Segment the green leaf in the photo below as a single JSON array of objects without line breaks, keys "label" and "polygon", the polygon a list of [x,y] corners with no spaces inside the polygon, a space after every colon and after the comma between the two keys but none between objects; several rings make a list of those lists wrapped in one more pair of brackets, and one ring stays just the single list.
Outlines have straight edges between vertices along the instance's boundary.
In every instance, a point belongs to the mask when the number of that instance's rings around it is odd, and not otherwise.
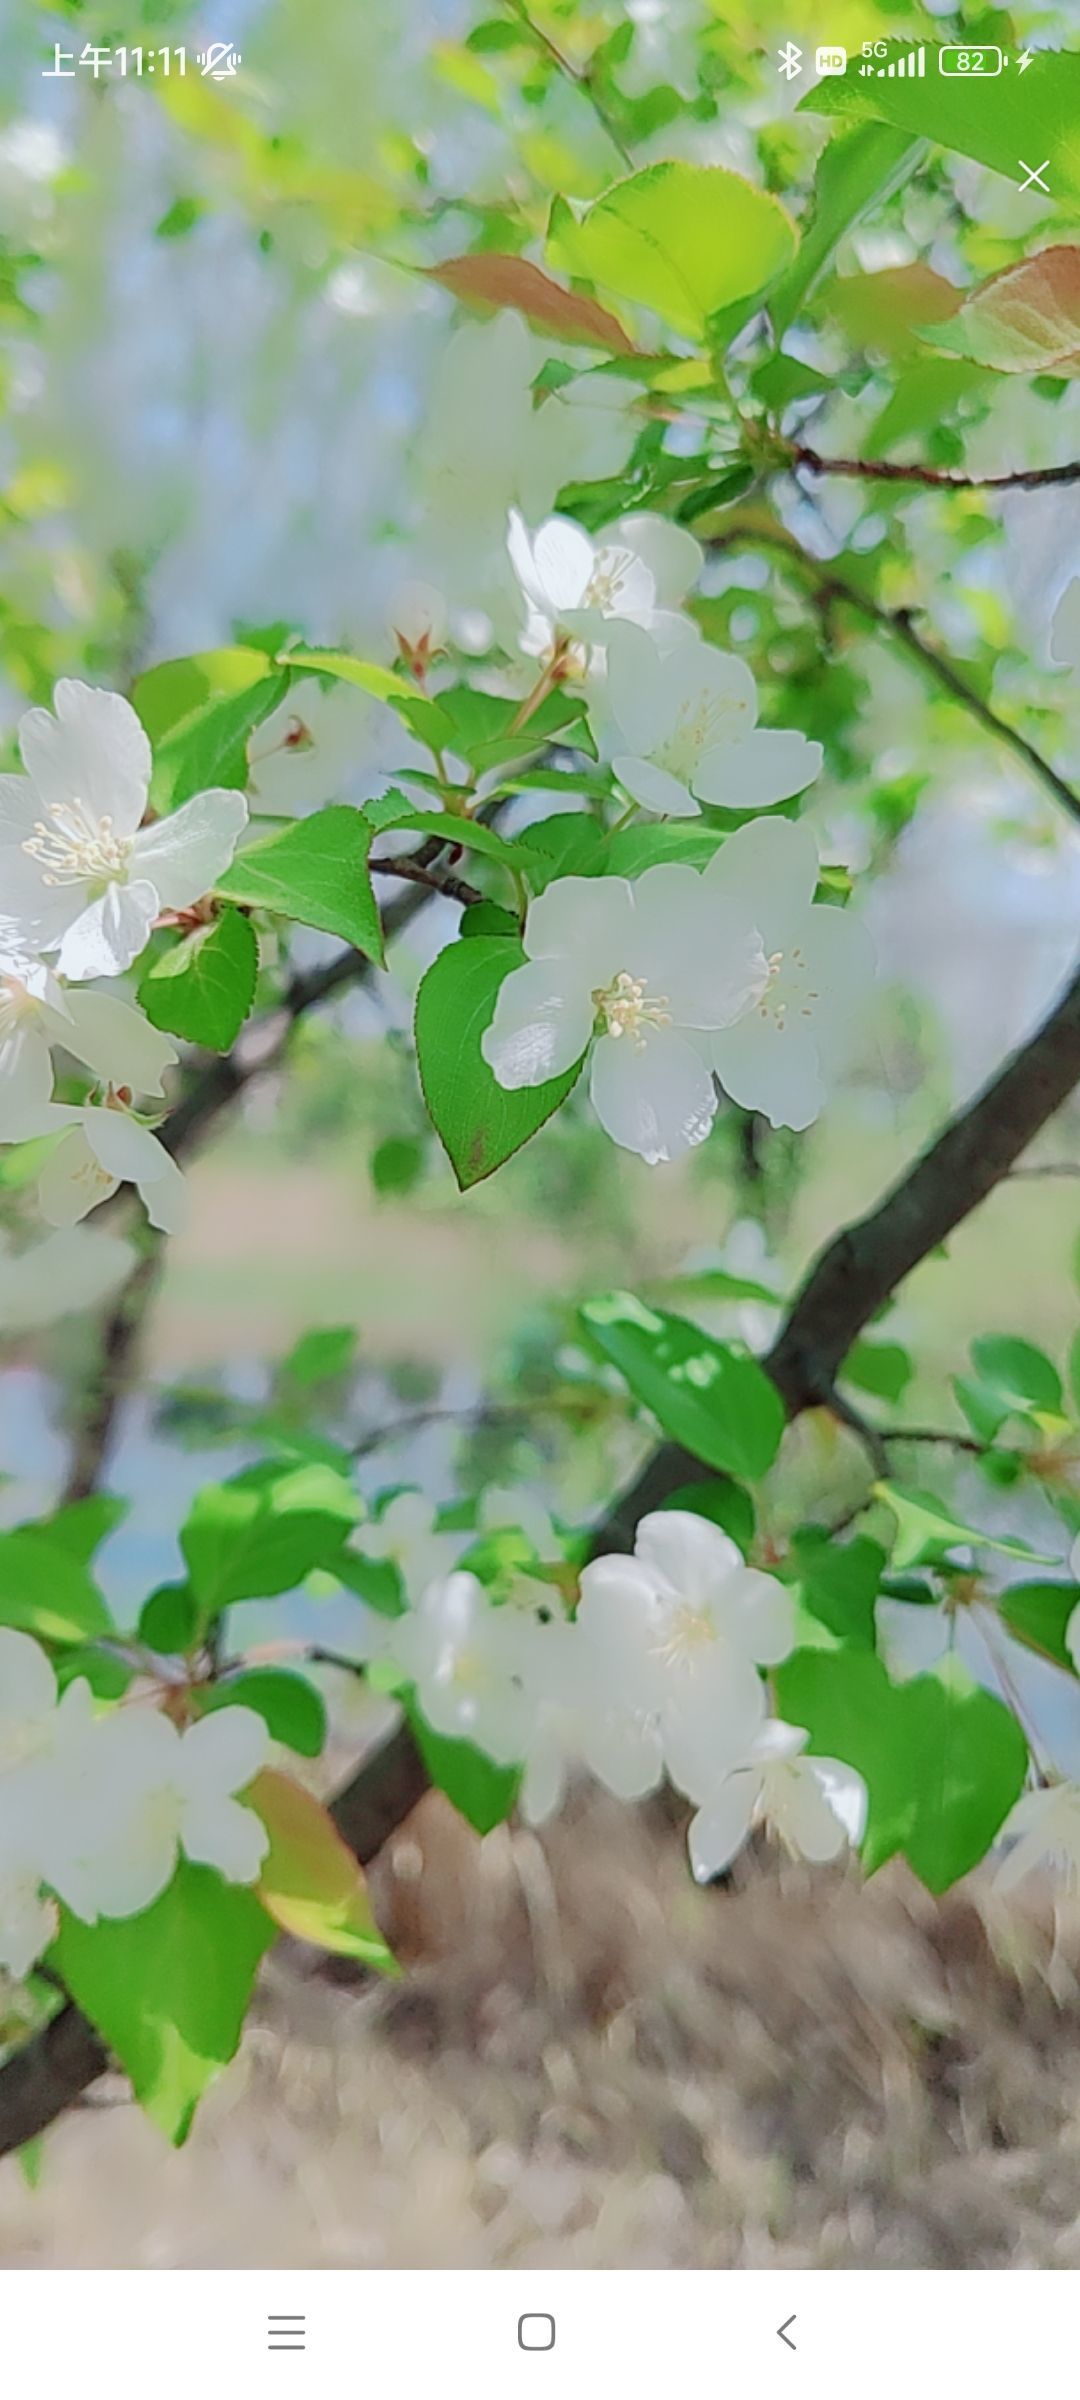
[{"label": "green leaf", "polygon": [[1032,1344],[1017,1336],[989,1334],[977,1337],[971,1344],[971,1356],[980,1381],[998,1396],[1012,1410],[1060,1413],[1063,1401],[1061,1378],[1051,1360]]},{"label": "green leaf", "polygon": [[913,1366],[910,1355],[900,1344],[860,1339],[847,1354],[841,1369],[841,1379],[872,1395],[896,1403],[902,1396],[912,1378]]},{"label": "green leaf", "polygon": [[527,1142],[564,1102],[581,1072],[581,1060],[562,1076],[532,1089],[504,1091],[481,1055],[481,1039],[493,1017],[499,990],[507,975],[525,963],[525,954],[519,942],[498,937],[450,943],[437,957],[418,985],[415,1018],[415,1035],[419,1070],[426,1106],[463,1191],[486,1178]]},{"label": "green leaf", "polygon": [[279,1374],[304,1391],[337,1379],[350,1372],[355,1362],[357,1335],[355,1326],[313,1327],[303,1334],[282,1362]]},{"label": "green leaf", "polygon": [[115,1631],[106,1603],[81,1559],[68,1548],[34,1528],[0,1533],[0,1624],[29,1633],[42,1640],[67,1644]]},{"label": "green leaf", "polygon": [[696,340],[706,339],[710,319],[719,311],[766,289],[790,265],[798,239],[793,224],[777,201],[727,168],[674,161],[651,166],[617,183],[577,219],[563,202],[553,209],[547,247],[547,259],[553,266],[654,311],[675,330]]},{"label": "green leaf", "polygon": [[1009,1404],[1001,1399],[1000,1395],[974,1377],[957,1376],[951,1379],[957,1401],[976,1438],[981,1442],[992,1443],[1011,1412]]},{"label": "green leaf", "polygon": [[257,1889],[264,1908],[283,1930],[330,1953],[349,1957],[381,1973],[395,1973],[396,1965],[374,1919],[362,1869],[327,1812],[313,1795],[272,1769],[260,1772],[247,1795],[271,1838]]},{"label": "green leaf", "polygon": [[1026,1646],[1073,1674],[1077,1672],[1077,1661],[1066,1640],[1068,1625],[1080,1602],[1080,1589],[1075,1583],[1032,1582],[1010,1585],[997,1595],[997,1609],[1002,1622],[1011,1634]]},{"label": "green leaf", "polygon": [[189,719],[210,702],[241,694],[266,681],[268,662],[264,650],[237,646],[163,662],[142,673],[134,683],[131,700],[150,740],[156,747],[174,727]]},{"label": "green leaf", "polygon": [[581,1312],[582,1323],[594,1344],[621,1374],[636,1398],[649,1408],[667,1434],[709,1465],[750,1483],[761,1479],[775,1459],[784,1425],[784,1410],[776,1389],[755,1360],[711,1338],[680,1317],[648,1308],[629,1293],[616,1293],[588,1302]]},{"label": "green leaf", "polygon": [[129,1516],[130,1502],[115,1495],[95,1494],[78,1501],[66,1504],[52,1516],[18,1530],[41,1535],[87,1566],[102,1543]]},{"label": "green leaf", "polygon": [[820,1528],[806,1528],[794,1537],[793,1552],[804,1608],[842,1642],[873,1651],[876,1643],[875,1607],[886,1557],[879,1544],[863,1536],[840,1544]]},{"label": "green leaf", "polygon": [[778,341],[802,307],[832,259],[839,242],[870,208],[888,198],[912,173],[921,144],[888,126],[870,122],[835,135],[827,144],[817,163],[810,221],[803,229],[799,253],[770,295],[769,312]]},{"label": "green leaf", "polygon": [[[823,115],[879,119],[998,170],[1015,187],[1022,158],[1049,164],[1044,176],[1059,204],[1080,200],[1080,144],[1076,141],[1080,113],[1080,54],[1068,51],[1036,50],[1031,67],[1018,77],[1013,71],[994,78],[940,75],[936,44],[929,42],[925,78],[862,77],[853,63],[844,77],[822,79],[799,103],[800,110]],[[889,43],[890,58],[911,51],[909,42]]]},{"label": "green leaf", "polygon": [[240,851],[216,887],[225,897],[282,914],[347,941],[378,964],[385,963],[382,929],[367,864],[373,830],[361,812],[346,806],[327,806],[308,819],[293,823]]},{"label": "green leaf", "polygon": [[381,1198],[405,1196],[417,1187],[423,1175],[426,1146],[422,1141],[405,1137],[389,1137],[376,1146],[370,1161],[370,1170],[373,1186]]},{"label": "green leaf", "polygon": [[811,1753],[843,1760],[864,1775],[870,1805],[862,1853],[867,1873],[873,1873],[892,1856],[902,1852],[931,1893],[941,1893],[982,1859],[1023,1787],[1028,1763],[1027,1746],[1017,1721],[996,1697],[955,1677],[949,1668],[893,1686],[879,1660],[866,1650],[801,1650],[775,1672],[778,1704],[785,1721],[808,1729]]},{"label": "green leaf", "polygon": [[189,1584],[181,1582],[161,1586],[150,1595],[141,1610],[138,1622],[138,1640],[161,1657],[183,1656],[197,1645],[200,1632],[200,1613],[197,1600]]},{"label": "green leaf", "polygon": [[252,731],[276,708],[289,686],[285,674],[265,675],[266,658],[262,658],[263,678],[245,689],[206,702],[175,723],[157,746],[150,792],[151,803],[159,816],[172,813],[191,797],[205,790],[223,788],[245,791],[249,781],[247,747]]},{"label": "green leaf", "polygon": [[521,1771],[518,1767],[500,1768],[468,1741],[451,1739],[433,1731],[413,1701],[405,1710],[430,1779],[480,1836],[484,1836],[509,1817],[515,1805],[521,1781]]},{"label": "green leaf", "polygon": [[197,1496],[180,1536],[181,1546],[204,1620],[234,1602],[277,1595],[293,1588],[315,1567],[334,1565],[363,1507],[344,1477],[328,1466],[313,1463],[300,1465],[263,1464],[243,1471],[226,1483],[205,1486]]},{"label": "green leaf", "polygon": [[284,1669],[266,1667],[245,1670],[206,1688],[201,1697],[202,1713],[207,1714],[228,1706],[243,1706],[256,1712],[264,1721],[272,1738],[305,1757],[318,1758],[325,1745],[327,1730],[326,1706],[320,1693],[304,1675]]},{"label": "green leaf", "polygon": [[228,907],[215,920],[163,954],[142,979],[137,997],[152,1024],[185,1040],[219,1052],[230,1050],[253,1004],[258,971],[258,942],[250,921],[235,908]]},{"label": "green leaf", "polygon": [[887,1504],[897,1518],[897,1534],[891,1555],[893,1568],[902,1569],[919,1562],[944,1557],[957,1545],[993,1550],[1008,1556],[1046,1565],[1054,1561],[1019,1539],[997,1537],[957,1520],[933,1494],[882,1480],[873,1486],[875,1495]]},{"label": "green leaf", "polygon": [[429,700],[405,677],[380,665],[356,659],[345,653],[296,648],[282,654],[279,664],[315,672],[335,680],[345,681],[392,706],[421,742],[437,749],[447,746],[452,736],[452,726],[437,704]]},{"label": "green leaf", "polygon": [[186,2140],[199,2099],[211,2080],[236,2053],[259,1962],[276,1937],[274,1925],[251,1891],[225,1882],[213,1870],[183,1861],[162,1898],[136,1916],[86,1925],[65,1911],[48,1961],[129,2076],[136,2096],[156,2124],[176,2146]]}]

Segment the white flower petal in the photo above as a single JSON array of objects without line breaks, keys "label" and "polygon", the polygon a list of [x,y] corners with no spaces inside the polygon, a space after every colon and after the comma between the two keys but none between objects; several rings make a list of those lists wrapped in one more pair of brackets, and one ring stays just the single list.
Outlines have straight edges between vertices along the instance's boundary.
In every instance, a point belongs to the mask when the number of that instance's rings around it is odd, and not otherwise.
[{"label": "white flower petal", "polygon": [[205,896],[230,864],[249,816],[245,795],[230,789],[212,789],[195,796],[173,813],[140,833],[133,844],[132,866],[153,884],[160,908],[182,908]]},{"label": "white flower petal", "polygon": [[568,1070],[582,1055],[592,1035],[595,1009],[576,965],[544,957],[511,972],[500,987],[493,1020],[481,1038],[481,1054],[504,1090],[539,1086]]},{"label": "white flower petal", "polygon": [[693,787],[701,801],[735,810],[768,809],[802,792],[820,773],[824,756],[822,747],[796,731],[757,729],[741,741],[720,744],[704,752],[693,778]]},{"label": "white flower petal", "polygon": [[657,603],[664,609],[676,609],[697,581],[704,561],[704,553],[696,538],[685,529],[653,512],[635,512],[615,520],[597,535],[598,546],[626,547],[641,559],[653,578]]},{"label": "white flower petal", "polygon": [[0,1626],[0,1772],[4,1763],[4,1745],[15,1727],[27,1720],[36,1720],[48,1716],[56,1704],[57,1688],[54,1670],[45,1652],[32,1637],[15,1629]]},{"label": "white flower petal", "polygon": [[523,943],[529,960],[556,959],[575,962],[586,990],[605,985],[626,966],[634,937],[635,909],[631,884],[622,878],[567,876],[552,882],[529,907]]},{"label": "white flower petal", "polygon": [[125,699],[112,692],[92,688],[77,680],[61,679],[54,689],[54,714],[40,707],[23,716],[18,727],[19,744],[25,766],[45,807],[81,802],[98,821],[108,816],[116,836],[132,835],[143,816],[152,766],[150,744],[138,716]]},{"label": "white flower petal", "polygon": [[813,900],[819,873],[818,847],[807,825],[780,819],[765,819],[741,828],[728,837],[704,871],[703,882],[757,924],[767,954],[784,945],[793,924],[802,925]]},{"label": "white flower petal", "polygon": [[653,814],[673,818],[690,818],[701,814],[700,806],[686,785],[662,768],[647,760],[621,755],[615,757],[612,763],[615,776],[626,793],[641,807]]},{"label": "white flower petal", "polygon": [[706,1139],[718,1104],[712,1078],[696,1051],[672,1029],[652,1027],[639,1050],[631,1039],[606,1036],[597,1042],[592,1058],[590,1094],[598,1118],[612,1139],[652,1164],[670,1161]]},{"label": "white flower petal", "polygon": [[269,1834],[255,1811],[231,1799],[199,1799],[189,1803],[184,1812],[181,1837],[184,1853],[192,1862],[213,1867],[229,1882],[249,1885],[256,1882],[270,1847]]},{"label": "white flower petal", "polygon": [[634,886],[635,931],[633,961],[635,973],[646,978],[650,994],[661,994],[675,1026],[705,1030],[728,1026],[764,992],[769,980],[769,969],[755,924],[709,888],[703,876],[686,864],[666,863],[647,869]]},{"label": "white flower petal", "polygon": [[125,972],[145,947],[158,911],[158,895],[154,886],[144,880],[124,885],[113,883],[69,924],[60,941],[58,963],[60,971],[72,981],[87,981],[100,976],[111,977]]},{"label": "white flower petal", "polygon": [[24,1138],[23,1128],[51,1099],[53,1084],[52,1064],[47,1041],[33,1024],[19,1027],[5,1039],[0,1040],[0,1141],[17,1141]]},{"label": "white flower petal", "polygon": [[178,1061],[176,1043],[152,1025],[139,1007],[108,994],[78,990],[67,994],[67,1019],[51,1014],[48,1019],[49,1037],[92,1070],[99,1081],[157,1097],[164,1096],[163,1072]]},{"label": "white flower petal", "polygon": [[673,1509],[650,1512],[639,1521],[635,1536],[635,1556],[668,1594],[700,1603],[735,1574],[745,1571],[741,1551],[722,1528],[692,1511]]},{"label": "white flower petal", "polygon": [[257,1712],[238,1703],[213,1710],[187,1729],[182,1738],[178,1773],[181,1786],[192,1800],[212,1801],[232,1796],[248,1784],[265,1764],[271,1745],[265,1721]]},{"label": "white flower petal", "polygon": [[88,1108],[84,1113],[84,1128],[91,1150],[104,1171],[118,1180],[134,1182],[142,1197],[151,1223],[167,1234],[180,1231],[186,1218],[186,1190],[181,1172],[167,1151],[150,1130],[123,1112],[109,1108]]},{"label": "white flower petal", "polygon": [[39,1175],[37,1189],[38,1206],[47,1224],[63,1230],[75,1227],[89,1213],[115,1192],[121,1179],[100,1165],[80,1122],[71,1128],[46,1160]]},{"label": "white flower petal", "polygon": [[752,1769],[744,1769],[727,1777],[705,1806],[698,1811],[688,1828],[688,1846],[692,1870],[697,1882],[707,1882],[727,1869],[744,1845],[751,1831],[754,1809],[760,1790],[761,1777]]},{"label": "white flower petal", "polygon": [[741,1106],[763,1113],[773,1126],[804,1130],[818,1117],[826,1096],[816,1042],[809,1027],[790,1017],[781,1024],[771,1015],[753,1010],[739,1022],[711,1037],[710,1049],[714,1067],[726,1092]]}]

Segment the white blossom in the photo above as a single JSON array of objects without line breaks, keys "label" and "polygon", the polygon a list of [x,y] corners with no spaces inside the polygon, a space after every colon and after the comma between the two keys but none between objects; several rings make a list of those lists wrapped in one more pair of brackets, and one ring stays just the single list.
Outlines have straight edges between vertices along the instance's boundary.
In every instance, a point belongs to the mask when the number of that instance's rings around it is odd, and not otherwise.
[{"label": "white blossom", "polygon": [[161,1710],[133,1706],[111,1712],[97,1803],[97,1824],[105,1828],[89,1869],[83,1909],[91,1902],[98,1914],[125,1918],[151,1905],[169,1885],[180,1857],[215,1868],[226,1880],[247,1885],[256,1881],[270,1841],[258,1814],[237,1798],[266,1761],[270,1740],[262,1717],[242,1705],[222,1706],[181,1731]]},{"label": "white blossom", "polygon": [[525,1753],[529,1714],[523,1678],[529,1622],[512,1608],[493,1606],[483,1585],[470,1572],[458,1571],[429,1586],[417,1607],[392,1623],[393,1656],[415,1685],[419,1706],[436,1733],[477,1743],[499,1765],[515,1764]]},{"label": "white blossom", "polygon": [[766,980],[749,1009],[712,1037],[709,1054],[724,1088],[741,1106],[762,1112],[774,1124],[803,1130],[820,1114],[831,1080],[857,1036],[874,975],[873,952],[866,930],[848,909],[813,904],[819,864],[815,840],[806,825],[768,818],[737,830],[723,845],[703,873],[706,889],[759,931],[766,963]]},{"label": "white blossom", "polygon": [[663,1754],[656,1718],[627,1705],[612,1687],[611,1664],[604,1641],[596,1639],[596,1627],[580,1616],[573,1622],[559,1615],[544,1621],[534,1619],[523,1648],[523,1670],[529,1705],[522,1752],[523,1776],[519,1806],[530,1824],[544,1823],[562,1803],[570,1775],[580,1766],[623,1801],[638,1800],[657,1787],[663,1774]]},{"label": "white blossom", "polygon": [[1074,1894],[1080,1887],[1080,1784],[1064,1780],[1023,1794],[1013,1807],[1000,1830],[998,1841],[1012,1845],[996,1871],[994,1880],[999,1889],[1010,1890],[1034,1870],[1048,1866]]},{"label": "white blossom", "polygon": [[579,670],[584,671],[588,645],[603,642],[613,620],[628,620],[638,627],[660,633],[701,569],[702,551],[692,536],[665,519],[645,513],[621,518],[592,536],[572,519],[554,515],[531,533],[518,509],[510,510],[508,544],[511,563],[526,603],[526,625],[519,645],[529,655],[548,659],[559,644],[575,643]]},{"label": "white blossom", "polygon": [[690,1512],[671,1510],[648,1514],[638,1524],[633,1557],[604,1556],[583,1569],[578,1620],[605,1659],[612,1702],[658,1724],[669,1774],[691,1798],[701,1798],[754,1739],[765,1709],[758,1667],[777,1663],[789,1654],[794,1638],[794,1609],[790,1593],[772,1577],[747,1567],[735,1543],[716,1525]]},{"label": "white blossom", "polygon": [[739,1852],[755,1825],[766,1825],[793,1856],[817,1863],[835,1859],[849,1842],[855,1848],[863,1838],[867,1809],[867,1789],[857,1771],[835,1759],[803,1755],[809,1736],[806,1731],[772,1719],[761,1726],[745,1753],[722,1777],[691,1821],[687,1840],[695,1879],[704,1882],[723,1872]]},{"label": "white blossom", "polygon": [[492,1023],[482,1036],[481,1053],[504,1089],[541,1085],[574,1065],[597,1032],[590,1073],[591,1102],[610,1137],[654,1164],[677,1156],[706,1138],[718,1103],[698,1035],[730,1025],[765,991],[769,969],[752,917],[723,897],[689,866],[664,865],[651,868],[632,885],[622,879],[566,877],[554,882],[529,908],[523,939],[528,961],[502,982]]},{"label": "white blossom", "polygon": [[622,787],[644,810],[683,818],[699,814],[701,801],[741,811],[770,808],[804,790],[820,774],[822,747],[796,731],[771,731],[757,727],[757,689],[746,663],[692,635],[663,654],[635,622],[612,625],[607,635],[607,681],[602,714],[604,750]]},{"label": "white blossom", "polygon": [[39,707],[23,715],[17,732],[26,776],[0,775],[0,886],[4,905],[34,949],[58,953],[59,971],[76,982],[126,971],[144,947],[159,912],[187,906],[208,892],[230,861],[247,818],[247,802],[237,790],[207,790],[158,822],[143,827],[152,765],[150,745],[135,711],[118,695],[64,678],[54,689],[54,713]]},{"label": "white blossom", "polygon": [[79,989],[66,992],[45,964],[17,943],[13,929],[0,925],[0,1140],[20,1140],[25,1123],[50,1100],[53,1087],[52,1048],[62,1048],[91,1071],[100,1083],[161,1098],[164,1094],[162,1075],[179,1057],[173,1041],[152,1026],[139,1008],[111,994]]},{"label": "white blossom", "polygon": [[38,1202],[47,1224],[66,1229],[79,1222],[127,1181],[137,1188],[152,1224],[165,1233],[179,1232],[186,1218],[186,1193],[181,1170],[155,1134],[118,1103],[74,1105],[51,1103],[25,1122],[25,1135],[61,1135],[41,1169],[38,1181]]},{"label": "white blossom", "polygon": [[408,1598],[417,1600],[432,1581],[450,1573],[468,1539],[460,1532],[441,1532],[437,1526],[438,1507],[423,1493],[410,1488],[395,1493],[378,1516],[356,1527],[350,1538],[350,1548],[368,1559],[397,1566]]}]

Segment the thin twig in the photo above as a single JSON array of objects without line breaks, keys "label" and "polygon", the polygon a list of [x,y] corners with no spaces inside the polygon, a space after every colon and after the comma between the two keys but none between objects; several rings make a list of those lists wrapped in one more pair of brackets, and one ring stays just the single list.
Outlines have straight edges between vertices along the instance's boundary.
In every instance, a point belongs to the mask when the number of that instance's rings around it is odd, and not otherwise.
[{"label": "thin twig", "polygon": [[1080,462],[1069,462],[1055,467],[1015,470],[988,476],[971,475],[918,464],[823,456],[807,443],[793,443],[790,454],[792,464],[817,475],[852,478],[915,485],[936,490],[1005,491],[1015,489],[1024,491],[1080,483]]},{"label": "thin twig", "polygon": [[400,879],[421,886],[434,894],[453,900],[466,907],[478,904],[486,897],[480,890],[455,874],[426,867],[413,857],[404,856],[391,859],[369,859],[371,874]]},{"label": "thin twig", "polygon": [[810,585],[819,606],[826,608],[835,601],[848,606],[900,643],[934,682],[956,700],[993,738],[1011,750],[1075,820],[1080,821],[1080,794],[1021,731],[998,714],[946,655],[917,630],[911,607],[890,610],[826,562],[813,558],[770,512],[751,508],[732,515],[723,533],[708,542],[713,555],[750,545],[780,552]]}]

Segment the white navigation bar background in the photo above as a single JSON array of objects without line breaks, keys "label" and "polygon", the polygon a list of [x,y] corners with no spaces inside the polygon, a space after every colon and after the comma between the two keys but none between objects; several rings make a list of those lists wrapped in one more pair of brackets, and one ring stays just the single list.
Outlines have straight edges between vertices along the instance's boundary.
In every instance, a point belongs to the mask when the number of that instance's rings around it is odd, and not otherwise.
[{"label": "white navigation bar background", "polygon": [[261,2400],[262,2394],[378,2400],[465,2393],[478,2400],[720,2400],[880,2400],[956,2400],[970,2390],[981,2400],[1006,2400],[1073,2375],[1080,2290],[1076,2274],[880,2272],[296,2272],[8,2272],[0,2285],[5,2385],[55,2400],[65,2393],[99,2389],[120,2400]]}]

